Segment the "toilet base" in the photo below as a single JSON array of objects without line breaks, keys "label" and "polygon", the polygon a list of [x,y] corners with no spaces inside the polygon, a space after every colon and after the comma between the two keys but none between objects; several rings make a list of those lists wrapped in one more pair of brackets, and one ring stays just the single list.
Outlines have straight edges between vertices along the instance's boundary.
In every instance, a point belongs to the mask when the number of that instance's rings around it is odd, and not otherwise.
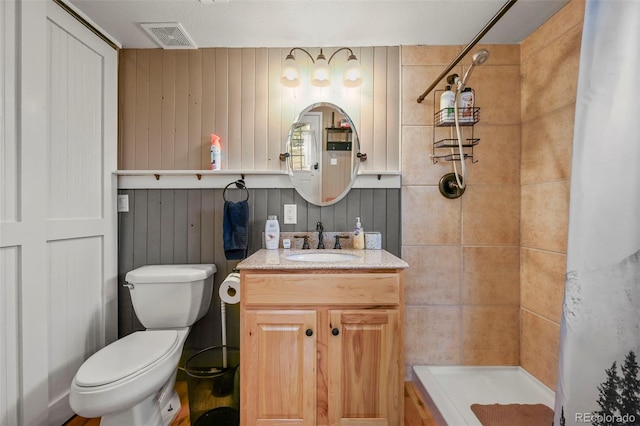
[{"label": "toilet base", "polygon": [[100,426],[120,426],[125,425],[148,426],[169,426],[177,416],[181,409],[181,403],[178,393],[174,390],[164,407],[160,407],[158,401],[157,396],[150,397],[128,410],[123,412],[106,415],[101,418]]},{"label": "toilet base", "polygon": [[161,407],[161,413],[164,426],[169,426],[179,413],[181,409],[181,402],[178,393],[174,390],[171,397],[164,407]]},{"label": "toilet base", "polygon": [[127,410],[115,413],[104,415],[101,419],[100,426],[120,426],[125,425],[148,426],[164,426],[160,408],[158,402],[157,395],[153,395],[133,407]]}]

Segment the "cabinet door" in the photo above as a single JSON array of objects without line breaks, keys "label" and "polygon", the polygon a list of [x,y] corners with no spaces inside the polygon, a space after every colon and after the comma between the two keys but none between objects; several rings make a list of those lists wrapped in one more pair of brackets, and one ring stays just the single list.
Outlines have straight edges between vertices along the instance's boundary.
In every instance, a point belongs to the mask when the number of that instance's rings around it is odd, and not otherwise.
[{"label": "cabinet door", "polygon": [[330,310],[330,327],[328,347],[329,355],[329,385],[329,416],[331,425],[363,425],[372,426],[379,425],[396,426],[402,424],[402,369],[400,365],[403,342],[399,311],[381,309],[363,310]]},{"label": "cabinet door", "polygon": [[314,425],[316,418],[316,348],[317,335],[316,324],[316,310],[246,310],[243,318],[241,347],[245,353],[241,360],[241,377],[243,392],[241,396],[241,425]]}]

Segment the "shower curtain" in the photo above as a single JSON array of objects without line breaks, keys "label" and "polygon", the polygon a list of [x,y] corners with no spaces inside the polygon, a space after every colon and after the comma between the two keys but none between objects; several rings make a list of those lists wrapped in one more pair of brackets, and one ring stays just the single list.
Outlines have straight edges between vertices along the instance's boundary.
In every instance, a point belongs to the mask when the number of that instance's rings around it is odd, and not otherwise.
[{"label": "shower curtain", "polygon": [[640,31],[640,1],[607,0],[595,1],[587,0],[582,41],[576,109],[571,185],[567,271],[558,381],[556,392],[555,425],[640,425],[640,375],[638,369],[640,353]]}]

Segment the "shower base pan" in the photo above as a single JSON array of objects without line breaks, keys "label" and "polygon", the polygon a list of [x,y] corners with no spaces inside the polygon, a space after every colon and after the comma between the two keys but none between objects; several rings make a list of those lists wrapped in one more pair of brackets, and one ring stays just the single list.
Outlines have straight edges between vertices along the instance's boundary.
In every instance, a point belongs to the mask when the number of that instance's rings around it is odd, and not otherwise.
[{"label": "shower base pan", "polygon": [[554,392],[522,368],[515,366],[491,366],[483,367],[461,366],[413,366],[413,381],[428,407],[439,425],[460,426],[482,425],[470,408],[473,403],[482,404],[543,404],[553,409],[555,396]]}]

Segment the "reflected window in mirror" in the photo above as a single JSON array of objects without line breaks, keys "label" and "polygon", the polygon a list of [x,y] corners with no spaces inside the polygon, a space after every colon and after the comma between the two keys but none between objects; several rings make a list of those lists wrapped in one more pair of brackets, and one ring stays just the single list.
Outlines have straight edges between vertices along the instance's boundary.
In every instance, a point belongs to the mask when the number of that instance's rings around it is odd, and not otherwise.
[{"label": "reflected window in mirror", "polygon": [[315,137],[315,133],[311,128],[309,123],[301,123],[292,131],[291,142],[291,150],[290,155],[291,167],[293,171],[310,171],[316,162],[317,152],[317,146]]},{"label": "reflected window in mirror", "polygon": [[320,102],[309,106],[300,113],[290,128],[287,142],[286,151],[289,155],[287,162],[288,171],[293,184],[298,193],[310,203],[321,206],[334,204],[346,196],[354,182],[357,175],[359,163],[357,156],[359,149],[359,142],[354,123],[345,111],[338,106],[327,102]]}]

